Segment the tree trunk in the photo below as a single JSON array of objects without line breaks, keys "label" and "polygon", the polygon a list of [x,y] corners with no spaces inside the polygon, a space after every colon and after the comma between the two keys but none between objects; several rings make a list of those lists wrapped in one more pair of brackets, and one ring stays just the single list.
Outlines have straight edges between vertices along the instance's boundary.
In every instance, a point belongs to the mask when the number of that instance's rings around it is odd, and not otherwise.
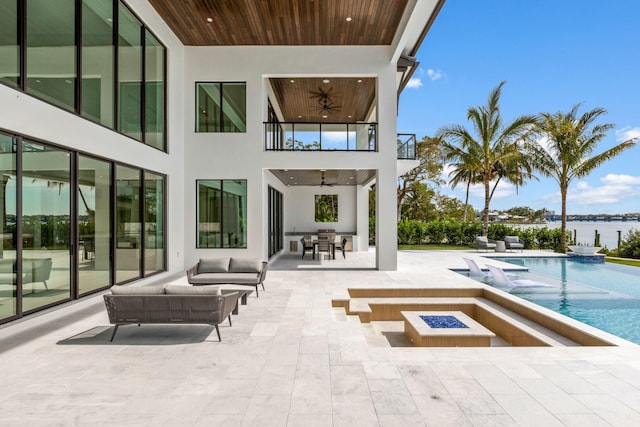
[{"label": "tree trunk", "polygon": [[467,219],[468,202],[470,185],[471,182],[469,180],[467,183],[466,189],[466,193],[464,210],[463,217],[463,221],[466,221]]},{"label": "tree trunk", "polygon": [[561,253],[567,253],[566,238],[566,224],[567,216],[566,207],[567,189],[568,185],[564,184],[561,184],[561,227],[560,246],[557,250]]},{"label": "tree trunk", "polygon": [[490,181],[486,180],[484,181],[485,193],[485,200],[483,220],[483,236],[488,236],[489,211],[490,199]]}]

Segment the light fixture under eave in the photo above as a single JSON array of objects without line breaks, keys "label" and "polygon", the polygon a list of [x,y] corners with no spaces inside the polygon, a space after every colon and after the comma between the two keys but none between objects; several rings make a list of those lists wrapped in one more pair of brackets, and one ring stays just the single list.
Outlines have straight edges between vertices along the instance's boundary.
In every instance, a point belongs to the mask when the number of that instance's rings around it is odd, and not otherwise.
[{"label": "light fixture under eave", "polygon": [[347,17],[346,20],[347,22],[351,22],[352,20],[352,18],[351,17]]},{"label": "light fixture under eave", "polygon": [[209,17],[205,20],[209,23],[212,23],[213,22],[213,18]]}]

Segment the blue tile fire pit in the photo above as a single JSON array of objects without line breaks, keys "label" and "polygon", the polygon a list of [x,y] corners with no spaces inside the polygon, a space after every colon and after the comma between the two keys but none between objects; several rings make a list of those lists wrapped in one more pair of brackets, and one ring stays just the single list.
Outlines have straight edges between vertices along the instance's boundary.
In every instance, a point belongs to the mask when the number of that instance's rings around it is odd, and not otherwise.
[{"label": "blue tile fire pit", "polygon": [[467,328],[469,327],[459,320],[454,316],[446,315],[437,316],[423,315],[418,316],[431,328]]},{"label": "blue tile fire pit", "polygon": [[491,341],[495,334],[461,311],[404,311],[400,312],[404,320],[404,331],[413,346],[422,347],[491,347]]}]

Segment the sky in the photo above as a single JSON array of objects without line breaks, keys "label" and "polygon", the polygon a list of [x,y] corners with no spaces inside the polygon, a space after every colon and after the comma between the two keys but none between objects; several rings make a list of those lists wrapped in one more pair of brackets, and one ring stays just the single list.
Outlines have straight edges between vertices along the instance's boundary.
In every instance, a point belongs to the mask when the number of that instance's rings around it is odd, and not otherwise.
[{"label": "sky", "polygon": [[[466,119],[467,108],[486,104],[489,93],[502,81],[507,82],[502,91],[500,108],[504,122],[510,122],[522,114],[568,112],[574,104],[582,103],[579,115],[598,106],[609,111],[598,123],[611,123],[616,126],[598,146],[596,154],[632,137],[640,137],[640,0],[595,0],[447,0],[415,57],[421,64],[399,100],[398,133],[415,133],[418,138],[435,135],[440,127],[458,123],[472,130],[472,126]],[[569,214],[606,213],[611,214],[640,212],[640,140],[638,145],[596,169],[587,177],[572,183],[568,193],[567,209]],[[517,206],[561,211],[559,188],[555,181],[540,177],[519,188],[501,182],[491,202],[491,209],[505,210]],[[482,209],[484,202],[483,188],[479,186],[472,188],[469,202],[476,209]],[[464,200],[465,186],[461,185],[454,190],[446,184],[440,188],[442,193]]]}]

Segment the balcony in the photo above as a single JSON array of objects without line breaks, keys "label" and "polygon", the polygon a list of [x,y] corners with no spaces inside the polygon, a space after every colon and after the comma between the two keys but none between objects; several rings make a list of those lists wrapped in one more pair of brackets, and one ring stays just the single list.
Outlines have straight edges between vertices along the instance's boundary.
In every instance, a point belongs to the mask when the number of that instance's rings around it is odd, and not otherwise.
[{"label": "balcony", "polygon": [[265,134],[265,150],[270,151],[344,151],[377,152],[377,123],[324,123],[264,122]]},{"label": "balcony", "polygon": [[398,160],[416,160],[416,134],[397,134],[397,156]]}]

